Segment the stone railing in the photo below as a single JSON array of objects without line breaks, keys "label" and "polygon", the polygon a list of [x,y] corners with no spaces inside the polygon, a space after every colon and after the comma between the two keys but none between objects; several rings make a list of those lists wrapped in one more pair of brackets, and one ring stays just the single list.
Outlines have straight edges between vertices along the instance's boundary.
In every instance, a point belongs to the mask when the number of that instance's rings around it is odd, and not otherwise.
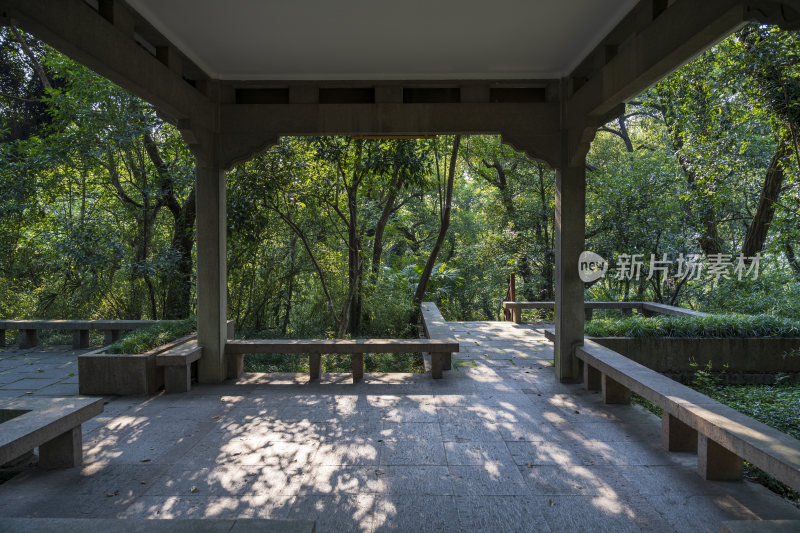
[{"label": "stone railing", "polygon": [[[585,317],[587,321],[592,319],[594,309],[615,310],[620,310],[623,315],[631,314],[633,309],[646,316],[664,315],[677,316],[707,316],[706,313],[663,304],[636,301],[628,302],[610,302],[588,301],[585,304]],[[534,309],[555,310],[555,303],[551,301],[538,302],[524,301],[519,302],[511,301],[506,301],[502,303],[504,315],[512,317],[510,321],[521,324],[522,318],[522,309]]]}]

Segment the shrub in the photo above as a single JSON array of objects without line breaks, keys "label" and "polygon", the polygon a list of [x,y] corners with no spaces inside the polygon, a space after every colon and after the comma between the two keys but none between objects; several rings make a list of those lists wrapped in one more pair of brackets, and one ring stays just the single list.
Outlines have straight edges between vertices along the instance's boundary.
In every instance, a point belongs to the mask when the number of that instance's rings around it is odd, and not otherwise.
[{"label": "shrub", "polygon": [[129,333],[106,349],[106,353],[117,354],[136,354],[143,353],[184,336],[196,330],[197,324],[195,317],[183,320],[164,321]]},{"label": "shrub", "polygon": [[585,326],[585,335],[596,337],[714,337],[721,338],[744,337],[800,337],[800,321],[770,315],[720,314],[701,317],[675,317],[667,316],[647,317],[636,315],[621,319],[601,318],[587,322]]}]

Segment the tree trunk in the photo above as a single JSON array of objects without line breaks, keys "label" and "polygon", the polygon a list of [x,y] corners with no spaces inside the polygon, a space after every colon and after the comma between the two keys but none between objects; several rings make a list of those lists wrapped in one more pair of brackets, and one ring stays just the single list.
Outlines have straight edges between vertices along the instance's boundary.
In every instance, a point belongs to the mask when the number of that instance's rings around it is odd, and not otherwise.
[{"label": "tree trunk", "polygon": [[752,257],[762,250],[766,241],[769,228],[775,214],[775,204],[778,199],[785,178],[783,162],[791,153],[790,143],[780,139],[778,148],[772,158],[765,177],[757,209],[747,230],[742,248],[742,254],[746,257]]},{"label": "tree trunk", "polygon": [[402,182],[401,173],[398,172],[397,176],[392,180],[381,215],[376,226],[375,234],[373,242],[373,251],[371,267],[371,272],[373,276],[373,280],[377,280],[383,249],[383,236],[390,217],[393,212],[397,193]]},{"label": "tree trunk", "polygon": [[437,239],[426,263],[415,292],[412,302],[412,324],[418,321],[420,306],[424,297],[433,269],[449,228],[455,170],[460,143],[461,135],[455,135],[448,172],[445,199],[443,209],[441,216],[441,224]]},{"label": "tree trunk", "polygon": [[182,319],[191,316],[191,300],[193,266],[192,251],[194,244],[194,230],[196,214],[195,192],[193,188],[178,216],[175,218],[172,242],[172,248],[178,253],[178,259],[176,265],[176,271],[169,284],[167,291],[165,318],[170,319]]}]

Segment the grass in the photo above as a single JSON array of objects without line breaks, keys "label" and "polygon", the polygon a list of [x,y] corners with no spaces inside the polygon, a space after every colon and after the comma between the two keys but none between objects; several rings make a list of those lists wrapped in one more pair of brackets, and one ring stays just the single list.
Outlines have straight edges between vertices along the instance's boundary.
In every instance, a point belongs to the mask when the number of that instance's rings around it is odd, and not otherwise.
[{"label": "grass", "polygon": [[197,329],[196,319],[190,318],[184,320],[166,321],[133,331],[129,333],[106,349],[106,353],[117,354],[140,354],[189,334]]},{"label": "grass", "polygon": [[[378,373],[424,373],[424,366],[422,355],[417,353],[369,353],[364,356],[365,372]],[[287,354],[259,354],[245,356],[244,363],[244,372],[278,372],[309,373],[308,359],[307,355]],[[322,372],[329,373],[352,372],[350,355],[322,355]]]},{"label": "grass", "polygon": [[769,315],[720,314],[701,317],[677,317],[665,316],[647,317],[636,315],[620,319],[608,318],[599,318],[585,323],[585,335],[595,337],[710,337],[723,338],[746,337],[800,337],[800,321]]}]

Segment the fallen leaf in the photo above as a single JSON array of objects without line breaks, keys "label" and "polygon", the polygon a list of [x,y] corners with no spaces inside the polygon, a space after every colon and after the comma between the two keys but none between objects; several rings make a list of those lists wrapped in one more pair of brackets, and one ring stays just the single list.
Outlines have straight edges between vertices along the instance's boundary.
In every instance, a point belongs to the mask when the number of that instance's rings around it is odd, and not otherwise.
[{"label": "fallen leaf", "polygon": [[149,462],[152,460],[148,458],[143,458],[145,459],[141,459],[140,462],[144,463]]},{"label": "fallen leaf", "polygon": [[192,486],[190,490],[191,493],[196,493],[198,492],[198,488],[196,486]]},{"label": "fallen leaf", "polygon": [[549,507],[550,506],[554,505],[553,504],[553,500],[552,499],[548,500]]}]

